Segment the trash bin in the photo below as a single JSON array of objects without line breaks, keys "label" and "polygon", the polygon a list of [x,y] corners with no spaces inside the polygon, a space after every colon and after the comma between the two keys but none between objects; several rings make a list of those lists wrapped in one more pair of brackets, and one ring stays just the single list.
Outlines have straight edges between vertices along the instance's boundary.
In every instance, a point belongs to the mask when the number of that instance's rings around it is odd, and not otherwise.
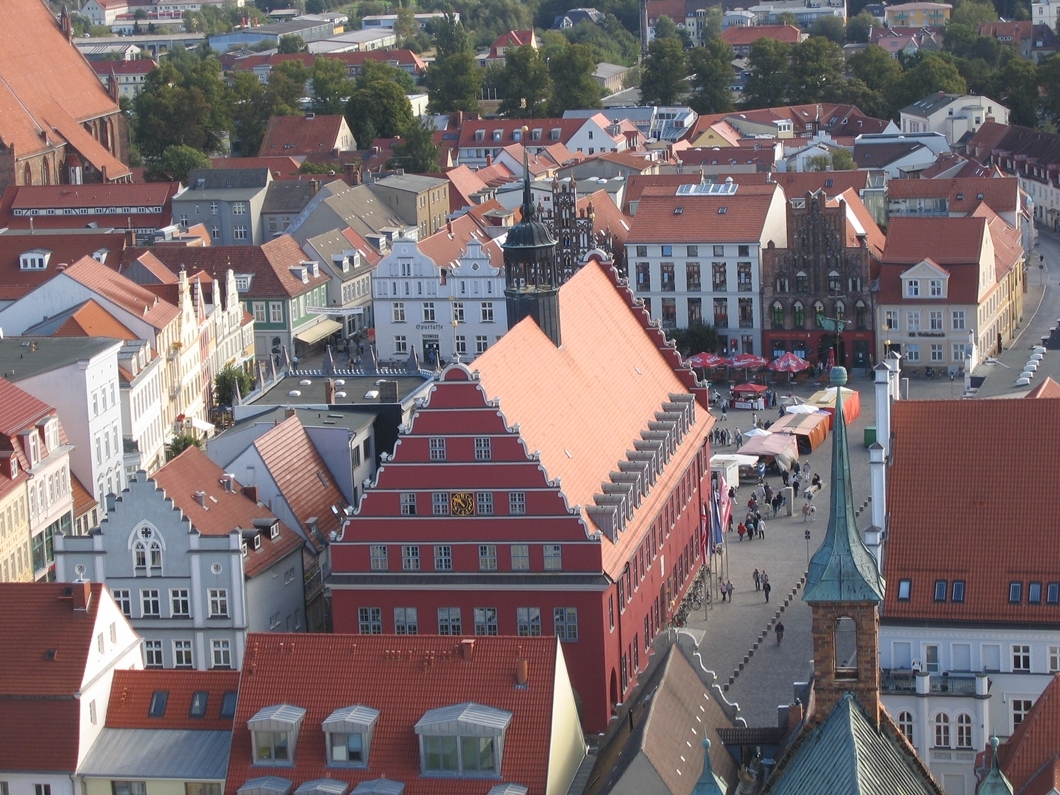
[{"label": "trash bin", "polygon": [[864,443],[865,447],[870,447],[877,441],[877,431],[875,426],[867,426],[864,430]]}]

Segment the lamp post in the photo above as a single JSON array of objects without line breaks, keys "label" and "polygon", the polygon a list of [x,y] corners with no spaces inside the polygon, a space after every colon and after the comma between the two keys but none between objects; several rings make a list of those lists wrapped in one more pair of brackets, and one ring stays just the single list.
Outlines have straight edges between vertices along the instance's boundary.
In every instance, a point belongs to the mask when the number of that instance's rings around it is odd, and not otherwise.
[{"label": "lamp post", "polygon": [[808,529],[804,531],[804,536],[806,543],[806,551],[807,569],[808,569],[810,558],[810,553],[809,549],[811,537],[811,531]]}]

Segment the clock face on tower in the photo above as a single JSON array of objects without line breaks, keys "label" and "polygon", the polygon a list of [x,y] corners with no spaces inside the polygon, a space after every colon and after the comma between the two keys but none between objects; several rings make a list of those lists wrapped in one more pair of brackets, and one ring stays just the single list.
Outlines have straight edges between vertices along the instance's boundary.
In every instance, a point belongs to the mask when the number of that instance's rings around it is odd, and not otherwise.
[{"label": "clock face on tower", "polygon": [[455,516],[472,516],[475,512],[475,498],[473,492],[453,492],[450,497],[451,503],[451,514]]}]

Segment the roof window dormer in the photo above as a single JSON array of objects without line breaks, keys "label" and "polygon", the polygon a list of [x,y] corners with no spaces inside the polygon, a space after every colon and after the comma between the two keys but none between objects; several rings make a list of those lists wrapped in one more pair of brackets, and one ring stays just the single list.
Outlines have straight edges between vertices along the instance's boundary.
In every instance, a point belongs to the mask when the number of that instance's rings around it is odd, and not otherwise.
[{"label": "roof window dormer", "polygon": [[322,724],[322,730],[326,733],[327,765],[337,767],[367,767],[374,728],[381,711],[362,705],[355,705],[334,710]]},{"label": "roof window dormer", "polygon": [[20,265],[20,270],[24,271],[39,270],[45,270],[48,266],[51,254],[50,250],[42,249],[35,249],[21,254],[19,259]]},{"label": "roof window dormer", "polygon": [[467,777],[497,777],[501,768],[505,735],[513,713],[471,702],[430,710],[416,723],[414,730],[420,738],[421,772],[426,776]]},{"label": "roof window dormer", "polygon": [[261,765],[289,765],[293,764],[300,727],[306,713],[304,708],[286,704],[279,704],[266,707],[258,711],[247,723],[248,730],[252,733],[254,764]]}]

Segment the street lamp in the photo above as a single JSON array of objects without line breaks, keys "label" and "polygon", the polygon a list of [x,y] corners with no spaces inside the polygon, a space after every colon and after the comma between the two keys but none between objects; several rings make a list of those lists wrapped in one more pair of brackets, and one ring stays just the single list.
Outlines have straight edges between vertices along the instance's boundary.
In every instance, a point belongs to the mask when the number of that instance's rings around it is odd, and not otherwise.
[{"label": "street lamp", "polygon": [[810,553],[809,548],[811,537],[811,532],[808,528],[804,533],[804,537],[806,542],[806,548],[807,570],[809,565],[810,559]]}]

